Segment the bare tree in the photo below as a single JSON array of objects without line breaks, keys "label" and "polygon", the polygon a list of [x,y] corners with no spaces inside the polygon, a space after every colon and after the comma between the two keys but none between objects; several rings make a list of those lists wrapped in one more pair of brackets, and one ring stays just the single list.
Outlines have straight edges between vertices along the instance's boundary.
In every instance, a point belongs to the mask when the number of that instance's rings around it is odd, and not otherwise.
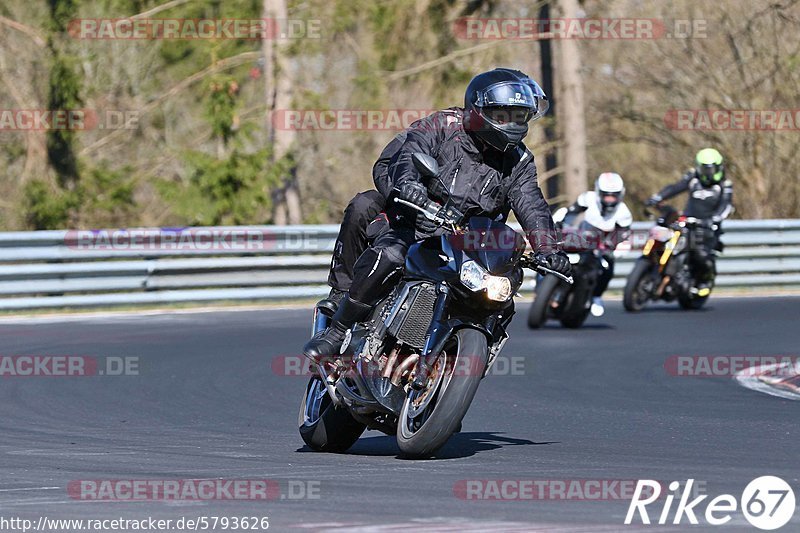
[{"label": "bare tree", "polygon": [[[265,34],[263,43],[265,82],[265,93],[267,108],[267,116],[268,142],[272,148],[271,156],[273,163],[288,155],[295,139],[295,131],[275,128],[271,122],[273,114],[276,110],[288,110],[292,103],[291,76],[287,59],[286,47],[275,31],[268,30]],[[295,166],[291,165],[283,179],[285,184],[273,192],[274,203],[273,222],[277,224],[298,224],[302,222],[302,212]],[[286,0],[263,0],[263,17],[273,29],[287,21],[288,12]]]},{"label": "bare tree", "polygon": [[[586,189],[587,181],[586,129],[584,114],[584,98],[579,43],[573,39],[565,38],[556,41],[559,61],[555,68],[558,81],[556,97],[559,105],[559,122],[563,140],[563,149],[559,155],[559,159],[564,169],[563,194],[572,199]],[[567,19],[575,19],[578,15],[578,7],[577,0],[557,0],[558,15]]]},{"label": "bare tree", "polygon": [[[677,36],[625,42],[609,42],[596,49],[585,79],[603,90],[591,92],[587,114],[590,119],[590,152],[595,163],[624,173],[632,199],[642,200],[668,182],[675,181],[692,162],[697,150],[711,145],[725,156],[727,174],[734,182],[736,215],[745,218],[789,218],[800,214],[800,163],[796,156],[800,143],[795,131],[760,127],[760,113],[794,109],[800,86],[800,71],[796,67],[800,51],[800,40],[784,38],[800,28],[800,1],[784,0],[758,6],[746,0],[727,0],[724,9],[707,14],[696,4],[688,3],[679,10],[658,0],[623,0],[619,6],[628,17],[660,15],[661,20],[680,19],[691,23]],[[757,120],[714,124],[708,118],[713,113],[727,114],[736,112],[755,113]],[[680,112],[696,118],[684,122],[677,119]]]}]

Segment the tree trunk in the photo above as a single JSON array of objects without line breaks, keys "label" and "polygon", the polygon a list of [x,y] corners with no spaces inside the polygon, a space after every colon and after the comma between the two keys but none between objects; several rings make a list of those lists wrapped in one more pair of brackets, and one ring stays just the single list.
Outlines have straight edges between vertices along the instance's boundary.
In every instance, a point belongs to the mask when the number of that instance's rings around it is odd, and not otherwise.
[{"label": "tree trunk", "polygon": [[[263,18],[267,20],[268,28],[274,28],[266,32],[263,44],[266,106],[267,110],[266,123],[268,144],[272,147],[272,161],[278,161],[289,152],[295,139],[295,131],[273,128],[272,117],[276,110],[286,110],[290,108],[292,95],[291,78],[286,58],[285,43],[278,40],[279,26],[284,25],[287,19],[287,0],[263,0]],[[295,169],[291,167],[282,178],[282,186],[273,195],[273,222],[277,224],[298,224],[302,222],[301,204]]]},{"label": "tree trunk", "polygon": [[[559,121],[564,143],[559,159],[565,170],[562,191],[571,201],[587,188],[587,166],[586,135],[584,111],[584,97],[582,84],[579,42],[574,39],[562,39],[557,41],[560,60],[556,67],[559,84]],[[569,19],[578,18],[578,7],[577,0],[558,0],[559,16]]]},{"label": "tree trunk", "polygon": [[[544,136],[546,144],[555,143],[557,136],[553,117],[557,115],[554,98],[552,39],[546,38],[539,41],[539,47],[541,67],[541,76],[542,88],[550,100],[549,116],[545,117]],[[549,148],[544,155],[544,166],[540,170],[540,185],[543,189],[547,199],[556,198],[559,194],[559,176],[548,174],[557,167],[557,148]],[[540,6],[539,15],[540,20],[550,20],[550,2],[545,2]],[[551,175],[543,184],[541,175]]]}]

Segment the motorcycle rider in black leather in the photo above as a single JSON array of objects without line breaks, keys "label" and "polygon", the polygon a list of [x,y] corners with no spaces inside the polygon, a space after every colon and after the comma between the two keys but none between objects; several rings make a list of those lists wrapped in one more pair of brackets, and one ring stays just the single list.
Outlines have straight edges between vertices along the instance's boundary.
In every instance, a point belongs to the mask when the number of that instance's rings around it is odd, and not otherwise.
[{"label": "motorcycle rider in black leather", "polygon": [[691,254],[690,258],[695,278],[698,282],[697,290],[709,287],[715,274],[714,251],[722,249],[719,240],[721,232],[721,224],[733,211],[732,199],[733,193],[733,183],[726,178],[722,155],[714,148],[705,148],[697,153],[695,160],[695,167],[686,172],[678,182],[665,187],[646,202],[647,206],[655,206],[684,192],[688,192],[689,196],[684,211],[684,216],[697,218],[701,222],[697,228],[691,229],[690,240]]},{"label": "motorcycle rider in black leather", "polygon": [[[548,101],[538,84],[520,71],[500,68],[475,76],[466,89],[464,108],[451,108],[437,112],[411,125],[399,150],[392,156],[388,169],[393,189],[391,195],[422,207],[432,200],[440,205],[448,201],[464,215],[464,220],[477,215],[503,219],[513,210],[539,259],[553,270],[569,275],[572,270],[568,258],[560,249],[550,210],[538,185],[536,168],[532,153],[521,143],[528,131],[528,123],[539,118],[547,111]],[[417,211],[390,201],[386,209],[390,229],[382,233],[356,261],[349,293],[341,302],[328,328],[314,336],[304,347],[304,355],[317,362],[328,356],[338,355],[346,333],[354,324],[367,318],[376,303],[385,297],[400,278],[409,245],[444,231]],[[412,154],[419,152],[432,156],[438,161],[440,171],[437,180],[422,177],[412,162]]]}]

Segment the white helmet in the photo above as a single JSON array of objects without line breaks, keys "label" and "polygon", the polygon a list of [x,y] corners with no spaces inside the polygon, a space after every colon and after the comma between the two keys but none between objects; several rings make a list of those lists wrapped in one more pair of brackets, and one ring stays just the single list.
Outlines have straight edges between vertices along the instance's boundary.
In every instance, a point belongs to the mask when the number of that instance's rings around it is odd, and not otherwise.
[{"label": "white helmet", "polygon": [[600,174],[595,183],[595,191],[599,209],[604,217],[612,214],[623,200],[625,193],[625,188],[623,180],[619,174],[610,172],[605,172]]}]

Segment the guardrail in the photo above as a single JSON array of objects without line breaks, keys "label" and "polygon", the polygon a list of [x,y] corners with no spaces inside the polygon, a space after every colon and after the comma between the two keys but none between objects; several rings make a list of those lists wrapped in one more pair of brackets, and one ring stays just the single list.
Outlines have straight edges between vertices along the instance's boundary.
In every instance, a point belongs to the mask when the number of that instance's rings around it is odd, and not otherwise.
[{"label": "guardrail", "polygon": [[[95,231],[45,231],[0,233],[0,310],[152,304],[233,300],[283,300],[317,298],[328,291],[325,281],[338,225],[311,226],[262,226]],[[800,287],[800,220],[761,220],[757,221],[731,221],[725,224],[725,252],[718,262],[718,286],[729,287],[773,286]],[[643,242],[634,242],[632,250],[618,252],[618,263],[611,289],[621,289]],[[634,229],[639,236],[653,224],[636,222]],[[526,282],[524,291],[532,286]]]}]

